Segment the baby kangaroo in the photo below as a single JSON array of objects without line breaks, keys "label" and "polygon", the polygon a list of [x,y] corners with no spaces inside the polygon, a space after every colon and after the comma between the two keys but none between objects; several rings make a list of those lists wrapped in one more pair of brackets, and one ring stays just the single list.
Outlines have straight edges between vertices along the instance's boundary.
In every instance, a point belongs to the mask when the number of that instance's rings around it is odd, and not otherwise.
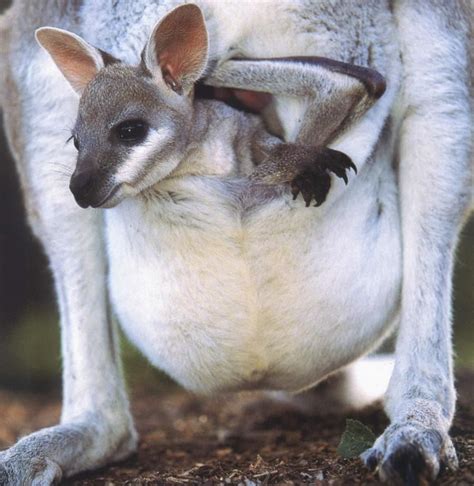
[{"label": "baby kangaroo", "polygon": [[321,146],[316,147],[286,143],[268,132],[259,117],[238,111],[218,101],[194,99],[194,85],[205,73],[208,63],[208,35],[204,18],[198,6],[190,4],[175,8],[156,25],[143,51],[140,66],[132,67],[91,46],[78,36],[59,29],[45,28],[37,30],[37,39],[50,54],[73,88],[82,95],[76,125],[73,132],[74,143],[79,152],[77,166],[70,183],[70,187],[80,207],[113,207],[125,197],[138,194],[166,177],[188,174],[215,176],[250,176],[253,182],[268,185],[289,183],[294,199],[301,192],[307,207],[314,198],[317,207],[324,202],[330,188],[330,172],[348,182],[346,171],[357,168],[345,153]]}]

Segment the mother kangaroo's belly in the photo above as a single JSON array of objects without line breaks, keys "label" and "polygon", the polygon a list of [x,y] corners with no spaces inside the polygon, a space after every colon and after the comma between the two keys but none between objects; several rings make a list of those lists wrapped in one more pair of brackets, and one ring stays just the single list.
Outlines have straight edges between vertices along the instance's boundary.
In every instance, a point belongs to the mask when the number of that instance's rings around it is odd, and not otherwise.
[{"label": "mother kangaroo's belly", "polygon": [[[259,387],[271,389],[297,390],[311,385],[326,375],[370,350],[386,332],[397,311],[400,281],[400,248],[395,196],[388,194],[382,202],[366,197],[363,203],[354,187],[351,196],[337,202],[327,212],[303,206],[301,201],[291,202],[286,198],[277,199],[243,215],[231,204],[223,204],[221,190],[198,202],[192,198],[176,202],[156,201],[153,205],[137,199],[123,202],[119,207],[107,213],[110,268],[110,287],[113,305],[121,323],[130,338],[154,364],[168,373],[187,388],[201,392]],[[356,212],[351,204],[358,199]]]}]

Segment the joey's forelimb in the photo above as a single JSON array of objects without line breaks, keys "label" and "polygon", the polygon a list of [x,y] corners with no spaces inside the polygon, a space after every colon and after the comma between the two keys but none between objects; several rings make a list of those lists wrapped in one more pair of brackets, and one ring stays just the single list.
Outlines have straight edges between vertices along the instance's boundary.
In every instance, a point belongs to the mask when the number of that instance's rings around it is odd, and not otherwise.
[{"label": "joey's forelimb", "polygon": [[331,185],[330,173],[333,173],[347,184],[348,182],[347,171],[351,169],[357,174],[357,169],[350,157],[339,151],[324,147],[312,147],[299,144],[278,144],[268,151],[264,159],[250,175],[251,180],[267,184],[274,184],[289,183],[294,200],[301,193],[307,207],[309,207],[313,199],[318,207],[325,201]]}]

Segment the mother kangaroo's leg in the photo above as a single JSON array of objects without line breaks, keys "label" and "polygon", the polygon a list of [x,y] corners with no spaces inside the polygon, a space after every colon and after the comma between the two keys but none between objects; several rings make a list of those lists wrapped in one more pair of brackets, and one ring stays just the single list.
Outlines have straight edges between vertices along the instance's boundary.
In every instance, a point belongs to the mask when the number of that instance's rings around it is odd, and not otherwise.
[{"label": "mother kangaroo's leg", "polygon": [[[19,3],[8,20],[11,30],[2,29],[2,40],[8,40],[9,47],[2,60],[2,102],[8,138],[17,161],[30,224],[43,245],[53,272],[61,317],[64,399],[61,424],[31,434],[0,454],[0,485],[50,484],[62,476],[97,467],[127,455],[136,448],[136,438],[121,374],[115,329],[109,315],[106,288],[106,269],[100,229],[101,214],[97,211],[85,211],[78,207],[68,189],[69,177],[74,168],[76,155],[73,147],[65,144],[77,110],[77,100],[49,57],[37,47],[33,36],[36,25],[23,25],[38,17],[28,15]],[[61,2],[40,2],[37,7],[50,14]],[[24,9],[35,10],[35,6],[26,1]]]},{"label": "mother kangaroo's leg", "polygon": [[448,433],[454,412],[455,396],[453,377],[451,334],[451,279],[454,253],[458,234],[470,202],[472,169],[470,156],[471,144],[471,118],[469,97],[468,24],[467,9],[464,13],[460,2],[398,0],[394,5],[399,30],[404,72],[404,86],[400,116],[402,120],[399,150],[399,177],[403,248],[403,280],[400,328],[396,346],[396,361],[386,400],[386,408],[392,423],[371,449],[363,455],[369,467],[378,467],[382,478],[404,484],[418,484],[425,479],[433,479],[438,473],[441,462],[453,468],[457,465],[456,455]]}]

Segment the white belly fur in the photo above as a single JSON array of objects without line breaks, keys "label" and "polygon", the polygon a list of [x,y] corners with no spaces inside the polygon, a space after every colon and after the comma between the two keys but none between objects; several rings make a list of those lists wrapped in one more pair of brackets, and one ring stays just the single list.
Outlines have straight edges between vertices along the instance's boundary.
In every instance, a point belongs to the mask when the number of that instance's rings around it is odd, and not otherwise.
[{"label": "white belly fur", "polygon": [[161,189],[172,191],[172,196],[158,200],[141,197],[125,200],[116,208],[106,211],[111,295],[114,308],[127,335],[152,363],[193,391],[204,392],[250,388],[278,389],[295,391],[309,386],[373,348],[388,331],[397,313],[401,278],[401,262],[396,185],[390,167],[367,166],[351,183],[346,194],[327,209],[305,208],[301,199],[293,203],[288,196],[272,201],[242,216],[228,185],[219,179],[189,178],[164,183]]}]

